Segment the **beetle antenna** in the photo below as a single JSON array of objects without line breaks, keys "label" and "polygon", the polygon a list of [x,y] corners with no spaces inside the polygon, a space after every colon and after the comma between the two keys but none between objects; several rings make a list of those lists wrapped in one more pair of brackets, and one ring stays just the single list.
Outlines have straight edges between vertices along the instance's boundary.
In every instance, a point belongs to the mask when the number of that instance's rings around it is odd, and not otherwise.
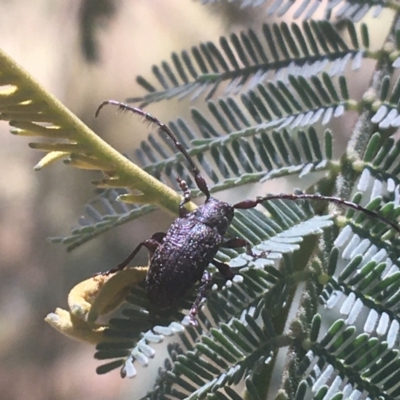
[{"label": "beetle antenna", "polygon": [[233,205],[233,208],[238,209],[246,209],[253,208],[257,205],[266,201],[279,199],[296,200],[307,200],[324,201],[333,203],[345,206],[356,210],[362,212],[371,217],[379,220],[390,226],[398,232],[400,232],[399,226],[395,223],[373,211],[366,208],[356,203],[338,198],[338,197],[320,195],[318,194],[309,194],[302,193],[298,194],[283,194],[271,195],[264,197],[259,197],[254,200],[245,200],[240,202]]},{"label": "beetle antenna", "polygon": [[120,110],[125,111],[129,111],[142,116],[145,120],[158,126],[160,130],[167,134],[168,136],[173,142],[176,148],[181,152],[188,162],[191,168],[192,173],[195,179],[195,181],[199,189],[206,197],[207,202],[211,196],[207,184],[205,180],[201,175],[199,170],[194,163],[192,158],[167,125],[163,123],[155,117],[139,108],[133,107],[125,103],[120,102],[115,100],[107,100],[100,104],[95,113],[95,117],[97,117],[104,106],[109,105],[117,106]]}]

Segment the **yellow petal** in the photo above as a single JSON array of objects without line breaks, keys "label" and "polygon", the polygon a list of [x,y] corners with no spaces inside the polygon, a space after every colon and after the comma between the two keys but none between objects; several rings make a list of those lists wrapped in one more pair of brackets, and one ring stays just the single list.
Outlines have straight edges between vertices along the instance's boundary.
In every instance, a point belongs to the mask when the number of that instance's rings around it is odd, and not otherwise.
[{"label": "yellow petal", "polygon": [[88,323],[76,317],[69,312],[63,309],[57,308],[54,313],[51,313],[46,316],[45,321],[62,334],[74,339],[95,344],[99,343],[105,340],[103,333],[107,326],[98,324]]},{"label": "yellow petal", "polygon": [[96,275],[76,285],[70,292],[68,298],[68,303],[71,313],[82,320],[90,322],[96,321],[97,317],[108,313],[114,310],[121,304],[128,293],[131,286],[144,280],[148,269],[147,265],[146,267],[136,267],[126,268],[121,271],[114,272],[107,275]]}]

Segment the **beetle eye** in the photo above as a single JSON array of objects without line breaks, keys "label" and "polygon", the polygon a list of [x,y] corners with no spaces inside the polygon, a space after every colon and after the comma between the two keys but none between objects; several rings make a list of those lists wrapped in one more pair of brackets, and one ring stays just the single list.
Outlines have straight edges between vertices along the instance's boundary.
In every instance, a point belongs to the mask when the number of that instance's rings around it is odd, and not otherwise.
[{"label": "beetle eye", "polygon": [[220,220],[220,223],[219,224],[221,228],[226,229],[227,229],[230,223],[230,221],[228,217],[227,216],[223,216]]}]

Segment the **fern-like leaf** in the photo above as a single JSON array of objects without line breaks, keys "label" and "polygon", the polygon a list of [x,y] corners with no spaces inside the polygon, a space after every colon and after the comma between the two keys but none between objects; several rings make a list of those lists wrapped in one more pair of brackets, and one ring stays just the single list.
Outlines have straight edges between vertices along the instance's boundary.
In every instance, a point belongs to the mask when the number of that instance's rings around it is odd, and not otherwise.
[{"label": "fern-like leaf", "polygon": [[[314,171],[328,171],[333,168],[335,163],[332,159],[332,138],[329,131],[325,132],[323,144],[318,138],[315,129],[302,130],[290,135],[289,130],[304,128],[319,122],[326,125],[332,118],[341,116],[348,104],[354,103],[349,97],[346,80],[340,76],[336,84],[325,72],[320,78],[312,75],[310,83],[302,77],[288,76],[290,86],[281,81],[276,84],[258,85],[257,90],[242,96],[241,105],[232,98],[221,100],[216,104],[212,101],[207,102],[209,112],[213,119],[196,109],[192,109],[192,118],[196,129],[192,128],[181,119],[168,125],[185,148],[190,148],[189,153],[202,168],[205,175],[214,183],[210,189],[212,193],[242,185],[295,174],[302,176]],[[65,238],[53,238],[54,242],[67,244],[70,250],[108,230],[155,210],[153,206],[130,207],[126,210],[116,211],[114,195],[118,192],[108,191],[87,206],[87,213],[92,213],[81,222],[82,227],[73,229],[72,235]],[[182,164],[187,162],[162,132],[158,141],[153,135],[149,135],[148,140],[142,142],[136,154],[146,172],[179,191],[176,179],[177,175],[185,180],[193,190],[194,197],[199,194],[192,176]]]},{"label": "fern-like leaf", "polygon": [[354,59],[353,68],[360,68],[360,59],[369,42],[366,29],[364,26],[361,47],[358,33],[353,24],[349,23],[346,28],[351,40],[351,45],[346,44],[328,21],[310,21],[301,25],[293,24],[289,27],[286,23],[263,26],[260,34],[250,30],[246,33],[242,32],[240,35],[232,34],[229,40],[224,37],[220,37],[220,49],[211,41],[191,49],[191,54],[183,50],[180,55],[172,53],[172,65],[163,61],[161,68],[153,65],[153,74],[161,88],[159,89],[142,76],[137,77],[137,82],[149,93],[145,96],[129,98],[128,102],[139,102],[142,106],[165,99],[176,97],[181,98],[190,95],[192,100],[204,93],[207,100],[224,86],[224,95],[236,94],[246,86],[247,91],[271,79],[272,73],[278,71],[277,77],[287,74],[307,76],[313,74],[315,75],[324,70],[328,61],[333,65],[329,74],[334,75],[341,73],[350,60]]},{"label": "fern-like leaf", "polygon": [[[271,15],[283,16],[294,8],[293,18],[302,18],[306,20],[313,17],[316,12],[324,12],[324,18],[328,19],[332,14],[339,19],[347,19],[358,23],[372,8],[374,18],[379,16],[385,5],[385,1],[381,0],[358,1],[350,0],[330,0],[326,3],[319,0],[304,0],[300,1],[290,0],[274,0],[268,8],[268,14]],[[263,6],[268,0],[232,0],[240,3],[240,8],[255,7]],[[204,4],[214,4],[225,0],[200,0]]]}]

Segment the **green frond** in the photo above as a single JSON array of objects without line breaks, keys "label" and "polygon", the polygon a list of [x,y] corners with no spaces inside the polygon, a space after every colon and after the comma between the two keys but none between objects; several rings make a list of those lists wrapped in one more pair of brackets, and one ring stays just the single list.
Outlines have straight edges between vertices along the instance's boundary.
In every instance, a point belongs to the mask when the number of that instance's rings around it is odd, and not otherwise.
[{"label": "green frond", "polygon": [[[352,23],[345,24],[345,28],[351,39],[351,43],[347,44],[328,21],[307,21],[300,25],[292,23],[290,27],[285,23],[269,25],[264,24],[260,33],[250,30],[246,33],[232,34],[229,39],[221,36],[218,47],[212,42],[203,43],[191,49],[191,53],[185,50],[180,55],[172,53],[172,65],[164,61],[160,67],[154,65],[152,71],[157,84],[153,84],[140,75],[136,81],[149,93],[145,96],[128,98],[128,102],[138,102],[143,106],[166,99],[176,97],[180,99],[191,94],[191,101],[201,95],[208,99],[223,88],[224,95],[236,94],[241,91],[247,92],[260,84],[273,79],[271,75],[277,71],[277,76],[289,74],[306,76],[326,70],[326,64],[331,62],[330,76],[340,74],[349,62],[353,60],[353,69],[359,68],[367,40],[362,40],[363,46],[360,46],[359,34]],[[364,35],[368,34],[365,27]]]},{"label": "green frond", "polygon": [[[296,174],[302,177],[314,171],[327,171],[335,169],[335,163],[332,159],[332,137],[330,132],[326,130],[322,143],[313,127],[306,131],[298,130],[320,122],[326,124],[343,113],[349,100],[345,80],[342,76],[337,84],[325,73],[319,78],[314,76],[310,78],[310,82],[301,77],[288,76],[291,86],[281,81],[276,84],[258,85],[257,90],[242,96],[241,104],[232,98],[222,99],[216,103],[208,101],[208,110],[212,118],[196,109],[192,110],[192,128],[182,118],[168,125],[185,147],[213,184],[210,188],[212,193],[247,184]],[[115,200],[121,198],[125,192],[108,190],[86,206],[87,217],[78,222],[82,227],[73,228],[72,235],[62,238],[52,238],[53,242],[66,244],[71,250],[112,228],[133,220],[154,210],[154,205],[129,205],[121,207]],[[179,192],[176,177],[181,176],[193,190],[194,197],[199,194],[192,177],[185,166],[183,155],[177,152],[162,132],[157,139],[151,133],[147,140],[142,142],[136,156],[145,171]],[[340,87],[340,94],[336,91],[335,86]],[[137,199],[145,202],[146,196]]]},{"label": "green frond", "polygon": [[315,0],[311,2],[304,0],[302,2],[298,2],[291,0],[275,0],[274,2],[268,10],[269,14],[276,14],[279,16],[284,16],[293,6],[297,6],[294,13],[294,18],[302,17],[304,19],[312,18],[316,12],[324,12],[326,20],[333,15],[338,19],[345,20],[350,20],[354,22],[359,22],[372,8],[374,17],[378,17],[386,3],[382,0],[354,1],[350,0],[328,1],[328,4]]},{"label": "green frond", "polygon": [[[165,394],[175,396],[179,392],[179,398],[193,399],[205,395],[210,396],[229,386],[240,383],[246,373],[250,370],[255,371],[262,367],[276,346],[274,332],[269,332],[267,327],[272,324],[268,314],[264,313],[262,317],[263,323],[260,327],[252,314],[244,314],[241,320],[233,318],[229,324],[221,324],[218,329],[212,328],[209,336],[201,336],[191,350],[186,351],[185,355],[179,355],[176,359],[173,369],[168,374],[168,379],[151,395],[157,398]],[[204,368],[211,363],[215,364],[213,368]],[[230,393],[231,397],[235,390],[231,389]]]},{"label": "green frond", "polygon": [[[377,227],[369,222],[361,227],[351,223],[344,228],[334,242],[335,246],[331,252],[328,270],[331,277],[321,292],[320,301],[324,307],[319,318],[314,320],[310,336],[312,343],[306,355],[302,360],[297,373],[307,377],[298,388],[299,397],[304,392],[305,386],[309,387],[316,398],[334,393],[349,398],[359,392],[368,393],[370,398],[397,399],[399,394],[397,379],[391,378],[400,361],[398,351],[399,322],[398,317],[400,296],[399,291],[400,272],[397,265],[398,253],[398,242],[387,235],[387,227]],[[380,195],[374,180],[364,181],[362,177],[358,184],[372,201]],[[396,219],[400,213],[397,194],[394,207],[390,207],[390,218]],[[321,321],[330,322],[326,331],[321,331]],[[387,202],[381,211],[388,207]],[[326,382],[331,382],[327,387]]]},{"label": "green frond", "polygon": [[143,195],[143,203],[152,203],[171,211],[177,209],[180,199],[178,194],[146,173],[102,140],[56,99],[44,90],[39,84],[4,53],[0,51],[0,66],[1,70],[0,79],[0,119],[8,121],[11,127],[15,128],[11,132],[17,136],[39,137],[44,141],[29,143],[31,148],[45,152],[46,156],[36,166],[37,170],[42,168],[53,162],[62,158],[67,159],[67,164],[80,168],[100,171],[105,178],[98,183],[99,187],[123,188],[129,190],[139,190]]},{"label": "green frond", "polygon": [[400,362],[398,351],[395,347],[399,333],[398,311],[399,291],[399,269],[387,259],[385,255],[369,244],[362,249],[350,241],[348,246],[341,246],[341,264],[347,262],[341,272],[337,274],[325,288],[321,297],[328,314],[332,313],[336,316],[339,311],[343,318],[333,323],[328,330],[309,350],[300,367],[300,374],[311,367],[310,376],[314,393],[317,394],[323,384],[329,380],[335,380],[334,389],[341,387],[345,377],[357,374],[357,380],[350,379],[344,389],[344,398],[349,398],[353,391],[367,392],[377,398],[398,398],[398,381],[390,378]]},{"label": "green frond", "polygon": [[379,95],[379,100],[373,103],[373,109],[374,113],[370,121],[376,124],[381,130],[394,129],[400,128],[399,99],[400,101],[400,79],[398,79],[394,85],[393,89],[389,93],[390,83],[390,76],[385,76],[382,81],[381,89]]},{"label": "green frond", "polygon": [[[358,0],[360,1],[348,0],[328,1],[327,4],[318,0],[305,0],[301,1],[287,0],[274,0],[270,6],[267,9],[268,15],[276,15],[282,17],[289,12],[293,12],[293,19],[301,18],[305,20],[313,17],[315,13],[324,13],[324,18],[327,19],[333,14],[337,19],[350,20],[354,22],[359,22],[372,8],[374,17],[377,18],[387,3],[382,0]],[[240,8],[255,7],[262,6],[268,0],[232,0],[240,4]],[[223,2],[225,0],[201,0],[202,4],[211,4]]]},{"label": "green frond", "polygon": [[59,243],[67,246],[67,251],[71,251],[105,232],[113,228],[134,220],[140,217],[150,213],[156,210],[156,206],[149,204],[141,205],[125,203],[117,200],[127,192],[125,191],[111,189],[107,189],[85,206],[85,215],[79,218],[79,226],[72,229],[70,235],[65,237],[53,237],[49,240],[54,243]]},{"label": "green frond", "polygon": [[359,187],[366,187],[372,179],[375,183],[375,194],[383,196],[389,201],[397,200],[399,196],[399,188],[400,182],[399,175],[400,169],[399,164],[400,156],[400,141],[396,141],[392,138],[384,138],[380,133],[376,132],[371,138],[363,158],[364,168],[360,177]]}]

